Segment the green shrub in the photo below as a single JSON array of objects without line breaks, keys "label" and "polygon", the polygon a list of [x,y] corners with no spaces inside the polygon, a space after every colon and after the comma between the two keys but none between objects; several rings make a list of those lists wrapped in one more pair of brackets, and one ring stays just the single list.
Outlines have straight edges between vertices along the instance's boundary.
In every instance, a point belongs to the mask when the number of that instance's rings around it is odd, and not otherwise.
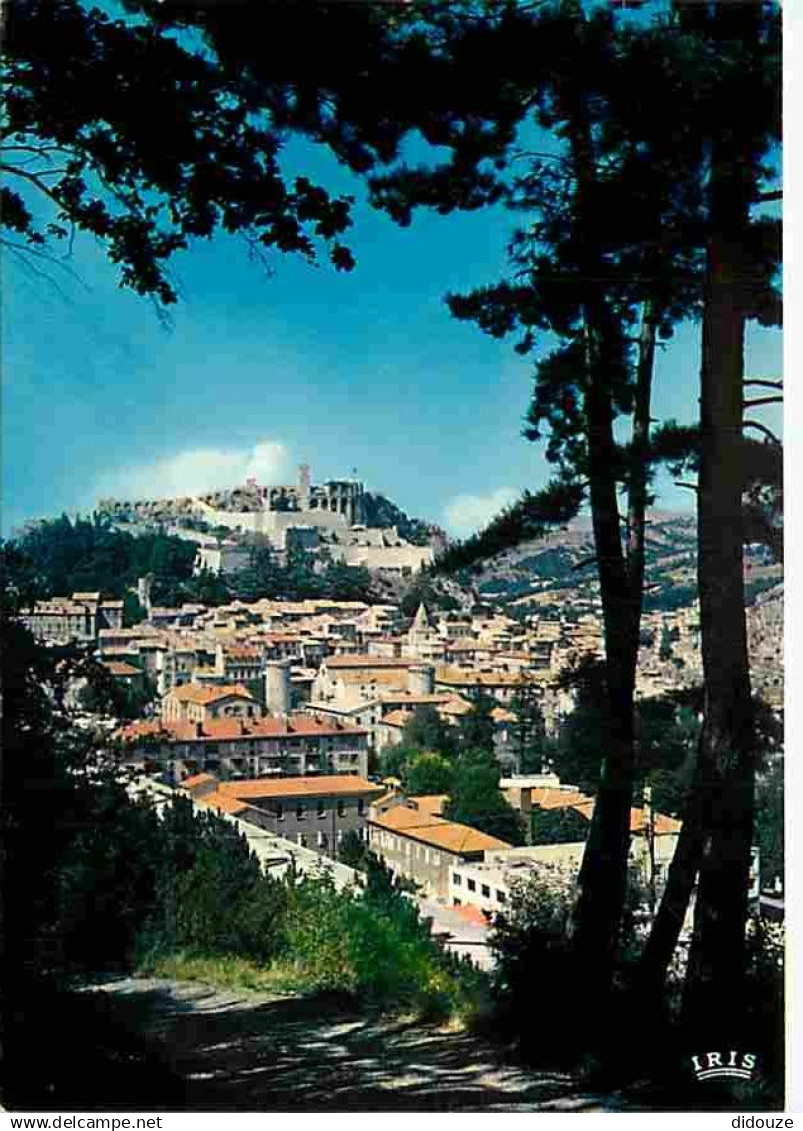
[{"label": "green shrub", "polygon": [[367,884],[362,896],[354,891],[336,891],[330,878],[300,880],[290,888],[286,948],[281,958],[292,966],[310,989],[345,992],[365,1007],[383,1009],[405,1009],[429,1016],[468,1015],[476,1006],[484,977],[467,963],[460,963],[442,950],[430,934],[428,924],[420,919],[417,908],[381,866],[369,859]]}]

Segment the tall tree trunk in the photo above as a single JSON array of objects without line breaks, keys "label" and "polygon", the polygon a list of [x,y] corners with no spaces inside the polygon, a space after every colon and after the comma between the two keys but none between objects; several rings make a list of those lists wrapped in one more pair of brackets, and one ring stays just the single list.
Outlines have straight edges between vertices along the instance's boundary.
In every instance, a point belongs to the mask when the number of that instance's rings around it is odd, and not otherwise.
[{"label": "tall tree trunk", "polygon": [[621,329],[609,308],[601,285],[595,281],[604,276],[603,257],[593,238],[596,173],[588,109],[581,88],[570,91],[572,128],[569,139],[576,182],[575,206],[582,226],[584,217],[590,217],[579,269],[588,291],[583,305],[586,383],[584,409],[588,452],[589,494],[601,598],[606,662],[606,717],[599,788],[579,876],[572,939],[581,991],[592,1024],[591,1041],[600,1035],[592,1026],[604,1016],[605,1001],[611,989],[614,962],[626,895],[635,753],[634,701],[641,604],[641,580],[635,592],[629,576],[623,544],[617,493],[617,450],[614,436],[611,380],[622,359]]},{"label": "tall tree trunk", "polygon": [[600,1008],[610,986],[626,891],[634,765],[634,697],[639,615],[629,581],[623,550],[615,473],[616,454],[610,396],[604,380],[612,359],[606,355],[615,338],[602,310],[591,305],[587,325],[604,328],[590,334],[589,380],[586,403],[591,511],[600,584],[605,644],[607,709],[600,783],[579,877],[573,941],[584,990],[592,1010]]},{"label": "tall tree trunk", "polygon": [[742,496],[744,481],[742,446],[744,319],[740,296],[743,251],[739,240],[748,223],[748,195],[744,188],[744,170],[734,167],[734,154],[716,147],[712,177],[712,215],[721,225],[709,243],[704,304],[701,397],[701,454],[698,503],[698,557],[705,722],[701,739],[704,766],[709,770],[708,835],[704,843],[684,1006],[686,1018],[692,1026],[716,1024],[727,1037],[740,1004],[745,960],[745,932],[753,824],[754,738],[744,598]]},{"label": "tall tree trunk", "polygon": [[681,817],[682,825],[669,869],[659,908],[640,959],[638,979],[640,992],[647,995],[647,1000],[656,1001],[663,992],[669,967],[673,958],[687,914],[702,858],[708,821],[706,812],[709,801],[704,784],[712,778],[701,763],[708,750],[699,741],[694,777],[685,795]]},{"label": "tall tree trunk", "polygon": [[769,62],[762,40],[762,5],[755,0],[707,5],[674,0],[680,26],[706,40],[744,48],[741,62],[726,82],[718,110],[722,116],[712,137],[708,196],[711,233],[707,247],[704,294],[700,413],[701,449],[698,494],[698,570],[704,687],[704,721],[693,788],[684,805],[683,825],[658,917],[643,957],[642,974],[645,985],[662,985],[699,871],[694,931],[684,998],[684,1019],[700,1041],[707,1032],[714,1048],[734,1039],[742,998],[754,801],[754,732],[744,600],[743,563],[745,469],[743,465],[744,262],[750,203],[756,196],[760,157],[773,130],[771,103],[762,106],[767,119],[743,113],[738,100],[746,73],[759,75]]},{"label": "tall tree trunk", "polygon": [[[708,189],[711,232],[707,249],[703,318],[700,414],[701,437],[698,500],[698,566],[705,719],[701,742],[710,791],[704,813],[707,829],[700,868],[693,937],[683,1003],[684,1021],[690,1033],[720,1043],[738,1039],[743,1010],[749,882],[753,830],[755,741],[744,603],[742,494],[744,489],[743,402],[745,310],[745,247],[764,137],[753,121],[736,112],[712,139]],[[750,51],[759,50],[762,13],[758,3],[739,3],[726,7],[715,4],[709,15],[711,34],[744,45],[750,67]]]}]

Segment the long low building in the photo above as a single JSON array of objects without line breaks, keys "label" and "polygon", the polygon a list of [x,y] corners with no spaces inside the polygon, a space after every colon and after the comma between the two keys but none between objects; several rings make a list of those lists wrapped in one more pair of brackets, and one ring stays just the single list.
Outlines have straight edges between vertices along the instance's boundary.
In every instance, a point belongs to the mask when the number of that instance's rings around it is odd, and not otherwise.
[{"label": "long low building", "polygon": [[194,723],[185,719],[136,721],[120,729],[115,736],[123,748],[122,760],[128,765],[153,767],[169,773],[174,780],[203,771],[231,778],[321,774],[346,774],[367,775],[367,735],[364,730],[339,722],[306,714],[294,714],[286,716],[267,716],[260,718],[216,718]]},{"label": "long low building", "polygon": [[449,894],[450,876],[455,865],[472,861],[482,861],[487,851],[509,849],[507,843],[465,825],[449,821],[433,814],[431,805],[415,808],[415,798],[388,809],[380,804],[373,808],[368,819],[368,843],[373,852],[384,861],[393,873],[410,879],[420,886],[423,895],[445,900]]},{"label": "long low building", "polygon": [[361,777],[348,775],[299,776],[275,780],[261,779],[238,781],[220,781],[213,775],[205,773],[184,780],[182,786],[196,802],[206,808],[236,817],[304,848],[309,848],[333,857],[346,832],[355,832],[364,837],[369,806],[384,792],[384,787],[375,785]]},{"label": "long low building", "polygon": [[[482,861],[458,862],[450,871],[448,887],[448,904],[457,907],[474,907],[490,915],[506,910],[517,883],[540,871],[552,883],[561,876],[567,881],[578,873],[586,846],[584,841],[526,846],[487,853]],[[677,841],[677,833],[665,833],[656,838],[654,844],[655,878],[658,889],[662,890]],[[631,866],[637,868],[644,883],[648,883],[651,869],[648,843],[636,828],[636,821],[632,820],[630,858]]]}]

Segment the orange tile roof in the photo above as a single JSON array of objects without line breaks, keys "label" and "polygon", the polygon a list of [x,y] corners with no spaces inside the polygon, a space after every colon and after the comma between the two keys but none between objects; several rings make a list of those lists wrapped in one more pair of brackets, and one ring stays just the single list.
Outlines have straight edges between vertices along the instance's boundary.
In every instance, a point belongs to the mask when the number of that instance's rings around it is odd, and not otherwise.
[{"label": "orange tile roof", "polygon": [[448,798],[448,794],[442,794],[438,795],[422,795],[410,796],[407,798],[408,804],[419,812],[428,814],[432,816],[442,816],[445,805]]},{"label": "orange tile roof", "polygon": [[472,670],[449,668],[440,668],[436,673],[436,682],[444,684],[485,687],[511,687],[524,685],[535,682],[533,678],[526,673],[494,672],[479,672]]},{"label": "orange tile roof", "polygon": [[[681,826],[681,822],[664,814],[653,813],[654,835],[667,835],[679,833]],[[632,808],[630,827],[632,833],[645,833],[647,826],[647,812],[641,808]]]},{"label": "orange tile roof", "polygon": [[100,660],[101,664],[114,676],[126,676],[143,675],[142,670],[136,666],[123,661],[109,660]]},{"label": "orange tile roof", "polygon": [[440,714],[460,716],[467,714],[474,708],[470,702],[459,697],[451,697],[440,709]]},{"label": "orange tile roof", "polygon": [[202,795],[195,799],[196,804],[200,805],[206,808],[217,810],[233,815],[246,811],[250,808],[246,803],[230,795],[224,793],[219,790],[214,792]]},{"label": "orange tile roof", "polygon": [[[571,794],[567,792],[565,795],[568,800],[561,804],[556,801],[550,804],[541,804],[542,809],[572,808],[589,822],[592,818],[595,804],[594,799],[586,797],[581,794]],[[655,835],[670,835],[680,832],[681,822],[675,819],[659,813],[654,813],[654,829]],[[630,811],[630,831],[638,835],[646,832],[647,817],[645,809],[633,807]],[[559,791],[544,790],[539,792],[559,793]],[[535,804],[535,791],[532,798]]]},{"label": "orange tile roof", "polygon": [[182,702],[191,702],[204,705],[226,698],[234,697],[245,698],[254,702],[254,697],[248,689],[239,684],[220,686],[209,686],[189,683],[172,689],[167,693]]},{"label": "orange tile roof", "polygon": [[207,785],[212,783],[217,784],[217,779],[214,775],[207,773],[202,773],[189,776],[182,781],[181,788],[191,791],[197,787]]},{"label": "orange tile roof", "polygon": [[168,741],[172,736],[172,732],[166,723],[161,720],[155,719],[153,720],[136,720],[115,731],[113,737],[126,742],[135,742],[142,738],[163,736]]},{"label": "orange tile roof", "polygon": [[355,796],[371,794],[382,795],[384,787],[372,783],[355,775],[342,774],[284,778],[271,778],[242,781],[228,781],[220,783],[219,790],[222,794],[242,800],[249,798],[271,798],[339,795],[340,796]]},{"label": "orange tile roof", "polygon": [[413,711],[400,709],[389,712],[381,718],[380,723],[396,727],[403,727],[413,716]]},{"label": "orange tile roof", "polygon": [[508,722],[517,722],[518,716],[514,713],[501,707],[496,707],[491,712],[491,717],[495,723]]},{"label": "orange tile roof", "polygon": [[533,790],[531,795],[532,805],[544,809],[560,809],[581,806],[592,801],[588,796],[579,791],[564,789],[545,787],[540,789]]},{"label": "orange tile roof", "polygon": [[505,849],[511,847],[507,843],[472,828],[425,813],[402,806],[390,810],[379,817],[369,819],[369,823],[376,826],[457,855],[470,852]]},{"label": "orange tile roof", "polygon": [[375,821],[392,831],[403,831],[419,827],[429,827],[438,819],[427,813],[418,811],[403,805],[391,810]]},{"label": "orange tile roof", "polygon": [[[247,739],[283,738],[289,736],[314,737],[328,737],[344,735],[354,737],[365,735],[365,730],[337,720],[322,721],[319,717],[297,714],[288,719],[277,716],[267,716],[256,719],[227,718],[211,719],[199,724],[184,720],[163,720],[141,734],[132,733],[131,738],[140,737],[145,734],[164,732],[169,741],[185,742],[204,741],[240,741]],[[197,733],[200,725],[201,733]]]}]

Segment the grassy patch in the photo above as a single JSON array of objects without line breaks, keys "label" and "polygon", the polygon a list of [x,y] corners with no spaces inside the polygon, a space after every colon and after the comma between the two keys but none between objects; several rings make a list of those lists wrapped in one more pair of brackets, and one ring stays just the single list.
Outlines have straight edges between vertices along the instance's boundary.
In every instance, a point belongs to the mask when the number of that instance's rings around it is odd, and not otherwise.
[{"label": "grassy patch", "polygon": [[304,992],[312,987],[300,971],[288,964],[275,963],[266,968],[253,961],[230,955],[211,956],[182,951],[168,954],[155,954],[140,962],[138,973],[146,976],[167,978],[179,981],[196,981],[222,988],[243,989],[270,994],[289,995]]},{"label": "grassy patch", "polygon": [[410,1020],[436,1020],[444,1022],[450,1029],[458,1030],[473,1022],[486,1008],[485,978],[465,968],[461,976],[435,969],[422,970],[422,983],[414,992],[400,993],[395,1001],[392,995],[379,995],[358,985],[350,987],[321,977],[321,971],[298,962],[278,960],[267,966],[232,955],[207,955],[185,951],[154,953],[139,962],[137,973],[144,976],[199,983],[223,989],[246,990],[273,996],[293,996],[328,993],[347,1001],[355,1009],[406,1017]]}]

